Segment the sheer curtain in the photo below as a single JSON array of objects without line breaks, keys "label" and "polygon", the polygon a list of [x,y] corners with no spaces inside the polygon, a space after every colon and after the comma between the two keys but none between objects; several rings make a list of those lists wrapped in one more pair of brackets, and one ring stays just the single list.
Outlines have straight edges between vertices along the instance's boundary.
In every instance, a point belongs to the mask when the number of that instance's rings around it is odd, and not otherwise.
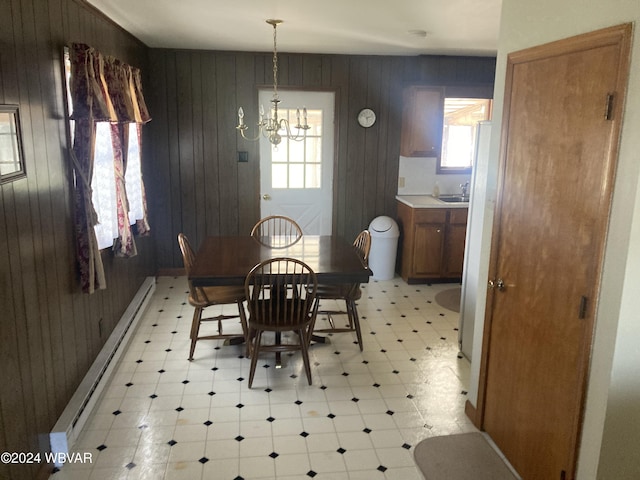
[{"label": "sheer curtain", "polygon": [[94,160],[93,177],[91,181],[93,206],[97,213],[98,221],[94,228],[99,249],[111,247],[118,236],[118,227],[116,205],[116,198],[114,162],[110,122],[97,122],[96,127],[96,143]]},{"label": "sheer curtain", "polygon": [[[117,175],[114,163],[114,153],[112,131],[112,124],[105,122],[97,122],[96,127],[96,146],[94,160],[93,178],[91,182],[93,204],[98,216],[98,223],[95,227],[98,245],[100,249],[112,247],[115,241],[121,237],[118,219],[118,205],[115,179]],[[126,171],[124,177],[128,207],[127,215],[129,224],[140,235],[146,235],[149,230],[147,217],[146,200],[141,167],[139,125],[132,123],[125,126],[128,130],[128,150],[126,155],[127,161]]]},{"label": "sheer curtain", "polygon": [[141,161],[142,139],[142,130],[140,124],[129,124],[129,148],[127,158],[127,165],[125,178],[126,182],[129,202],[129,216],[132,227],[135,224],[138,235],[148,235],[150,231],[150,227],[148,221],[146,194],[142,172]]}]

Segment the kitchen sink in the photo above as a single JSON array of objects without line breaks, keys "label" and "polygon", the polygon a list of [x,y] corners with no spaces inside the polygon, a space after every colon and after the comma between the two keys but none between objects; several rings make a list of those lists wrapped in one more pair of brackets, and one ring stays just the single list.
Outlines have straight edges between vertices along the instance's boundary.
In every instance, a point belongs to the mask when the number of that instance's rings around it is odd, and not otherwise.
[{"label": "kitchen sink", "polygon": [[451,203],[467,203],[469,202],[469,198],[468,196],[456,195],[441,195],[437,198],[442,201],[444,202]]}]

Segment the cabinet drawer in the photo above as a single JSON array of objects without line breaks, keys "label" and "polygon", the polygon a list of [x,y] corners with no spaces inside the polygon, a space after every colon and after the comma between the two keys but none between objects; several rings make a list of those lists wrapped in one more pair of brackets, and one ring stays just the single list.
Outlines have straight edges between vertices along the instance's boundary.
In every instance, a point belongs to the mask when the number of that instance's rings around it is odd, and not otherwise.
[{"label": "cabinet drawer", "polygon": [[468,209],[464,208],[459,208],[457,209],[450,209],[450,224],[467,224]]},{"label": "cabinet drawer", "polygon": [[435,209],[427,208],[425,209],[415,209],[414,214],[414,223],[445,223],[446,221],[447,209]]}]

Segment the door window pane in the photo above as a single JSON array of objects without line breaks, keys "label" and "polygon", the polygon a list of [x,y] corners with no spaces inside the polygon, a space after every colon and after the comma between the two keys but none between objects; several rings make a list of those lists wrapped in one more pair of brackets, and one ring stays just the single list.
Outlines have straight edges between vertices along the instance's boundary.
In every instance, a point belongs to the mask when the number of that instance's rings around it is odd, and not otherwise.
[{"label": "door window pane", "polygon": [[289,183],[288,188],[308,188],[305,184],[304,165],[300,164],[289,164]]},{"label": "door window pane", "polygon": [[306,180],[307,188],[321,188],[321,166],[318,164],[307,164],[306,167]]},{"label": "door window pane", "polygon": [[[281,145],[271,147],[272,177],[272,188],[284,189],[288,188],[307,189],[321,189],[322,119],[322,110],[307,110],[307,122],[311,128],[307,130],[305,138],[299,141],[292,140],[284,133],[282,137]],[[294,127],[297,123],[297,109],[282,109],[282,118],[288,118],[292,125],[292,135],[296,135],[299,131]]]},{"label": "door window pane", "polygon": [[288,169],[286,164],[280,164],[272,163],[272,188],[287,188],[288,184]]}]

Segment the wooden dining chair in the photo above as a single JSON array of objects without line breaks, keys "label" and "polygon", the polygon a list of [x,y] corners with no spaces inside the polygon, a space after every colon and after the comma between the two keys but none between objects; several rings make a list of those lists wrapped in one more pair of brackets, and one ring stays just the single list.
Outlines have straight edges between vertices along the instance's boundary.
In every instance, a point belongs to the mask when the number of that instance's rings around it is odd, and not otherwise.
[{"label": "wooden dining chair", "polygon": [[[188,360],[192,361],[197,340],[214,339],[228,339],[241,337],[238,333],[223,333],[223,320],[239,318],[243,337],[247,339],[247,326],[246,315],[243,303],[245,299],[245,291],[243,286],[225,286],[195,287],[189,279],[189,304],[195,307],[190,334],[191,344]],[[188,276],[194,264],[195,254],[186,236],[182,232],[178,236],[178,241],[181,251],[186,272]],[[236,303],[239,311],[238,315],[219,315],[212,317],[202,318],[203,312],[207,307]],[[209,321],[217,321],[217,333],[199,336],[199,331],[202,323]]]},{"label": "wooden dining chair", "polygon": [[[315,333],[332,333],[355,332],[360,351],[363,351],[363,346],[361,330],[357,309],[356,302],[361,298],[362,292],[359,284],[325,285],[321,284],[318,287],[316,298],[318,304],[323,300],[327,300],[344,301],[346,305],[346,310],[321,310],[319,306],[317,308],[317,315],[326,315],[329,326],[322,328],[316,323]],[[368,267],[368,260],[371,244],[371,236],[369,230],[363,230],[356,238],[353,243],[355,249],[362,262],[364,267]],[[336,315],[347,315],[348,323],[344,326],[337,326],[333,317]]]},{"label": "wooden dining chair", "polygon": [[[249,314],[248,321],[248,339],[251,360],[248,386],[252,388],[258,358],[262,352],[275,352],[300,351],[309,385],[313,384],[308,351],[315,317],[315,299],[317,287],[316,273],[302,261],[291,258],[275,258],[261,262],[250,271],[245,280],[245,293],[247,300]],[[275,342],[268,344],[263,342],[265,332],[274,332]],[[283,343],[281,334],[288,331],[298,334],[288,338]]]},{"label": "wooden dining chair", "polygon": [[303,234],[301,227],[292,219],[286,216],[278,215],[273,215],[264,218],[257,222],[251,231],[251,235],[265,245],[275,248],[282,248],[293,244],[299,240]]}]

